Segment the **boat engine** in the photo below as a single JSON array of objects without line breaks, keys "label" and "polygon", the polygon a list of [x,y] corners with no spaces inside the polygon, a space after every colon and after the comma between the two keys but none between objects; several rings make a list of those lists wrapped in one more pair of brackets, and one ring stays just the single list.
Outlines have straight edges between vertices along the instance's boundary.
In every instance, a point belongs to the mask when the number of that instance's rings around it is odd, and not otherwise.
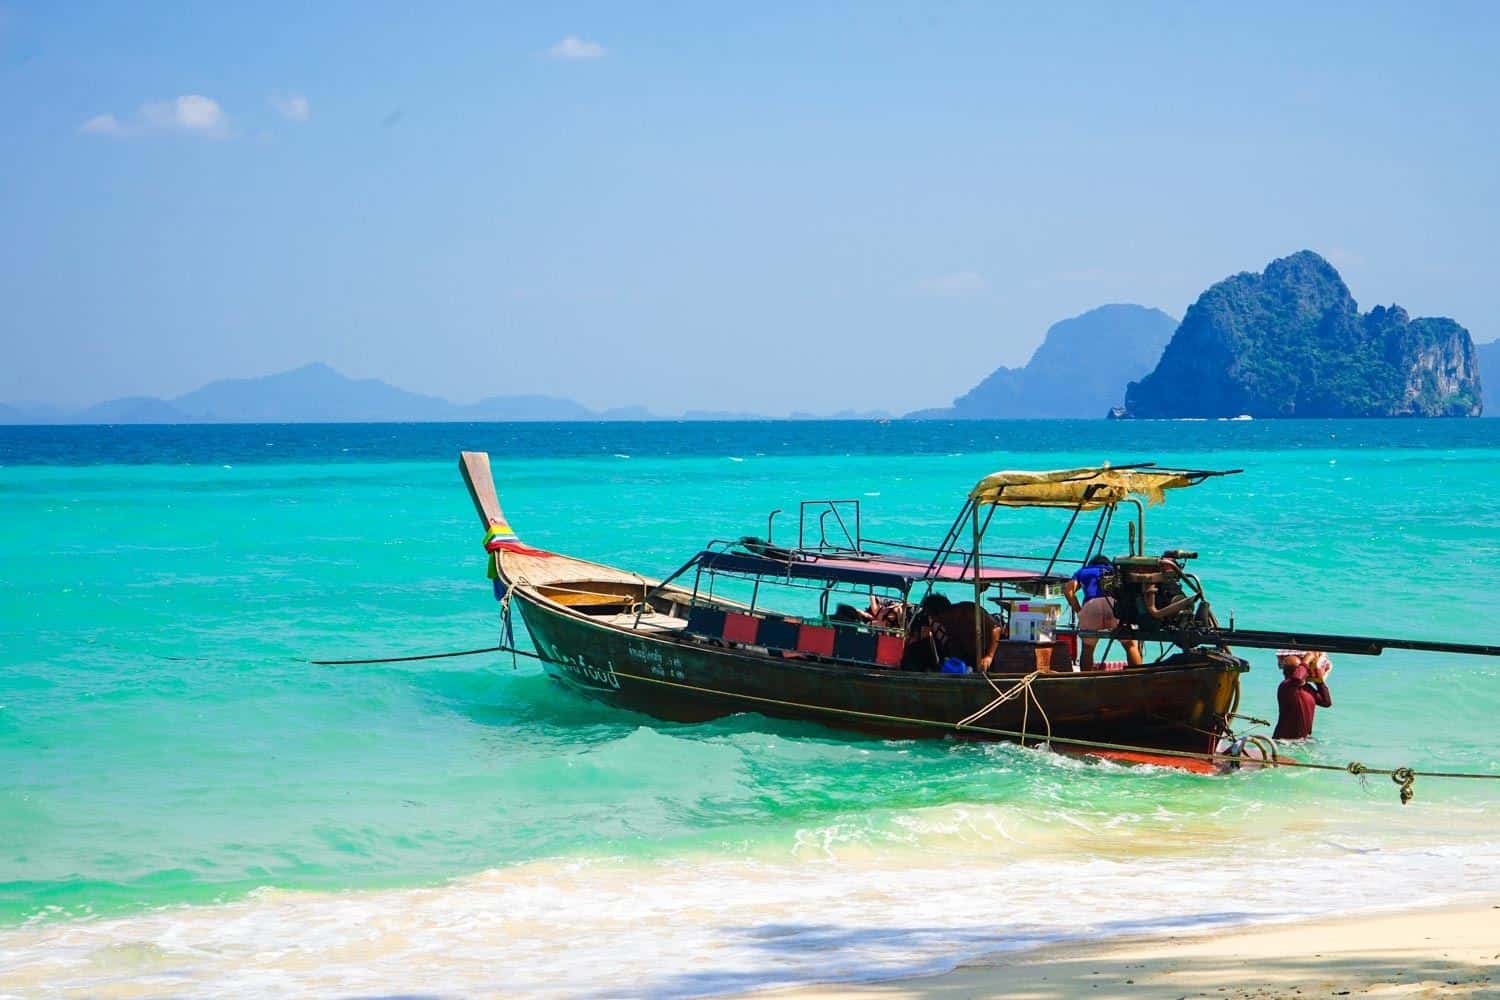
[{"label": "boat engine", "polygon": [[1217,624],[1196,577],[1182,568],[1184,562],[1197,556],[1195,552],[1172,548],[1158,557],[1140,556],[1124,557],[1114,561],[1113,593],[1116,615],[1122,624],[1133,626],[1144,632],[1172,631],[1190,632],[1197,628],[1216,628]]}]

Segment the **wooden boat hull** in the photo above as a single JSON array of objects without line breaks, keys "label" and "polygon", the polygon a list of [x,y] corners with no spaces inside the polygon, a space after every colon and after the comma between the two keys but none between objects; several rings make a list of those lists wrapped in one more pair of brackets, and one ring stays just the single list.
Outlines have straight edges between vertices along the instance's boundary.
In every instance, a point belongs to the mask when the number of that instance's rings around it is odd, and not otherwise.
[{"label": "wooden boat hull", "polygon": [[[486,536],[497,595],[521,616],[549,673],[569,687],[598,700],[669,721],[698,722],[749,711],[896,738],[1047,739],[1061,749],[1096,751],[1089,744],[1115,744],[1131,750],[1137,760],[1154,751],[1205,753],[1214,750],[1237,703],[1244,660],[1211,650],[1179,654],[1167,662],[1115,672],[1056,672],[965,675],[909,672],[710,639],[687,628],[692,594],[630,572],[531,547],[521,542],[504,518],[484,453],[464,453],[459,463]],[[717,601],[724,611],[738,610],[733,602]]]},{"label": "wooden boat hull", "polygon": [[[983,676],[913,673],[767,655],[610,626],[537,598],[522,586],[513,598],[550,675],[577,691],[602,702],[670,721],[699,722],[743,712],[814,722],[890,738],[930,738],[954,735],[969,739],[1016,740],[1022,732],[1040,741],[1050,732],[1056,746],[1071,739],[1153,749],[1211,752],[1236,701],[1242,661],[1203,652],[1173,664],[1113,672],[1043,673],[1032,684],[1036,701],[1029,706],[1021,694],[960,729],[957,724],[996,699],[996,689]],[[1002,692],[1022,680],[1024,675],[991,675]]]}]

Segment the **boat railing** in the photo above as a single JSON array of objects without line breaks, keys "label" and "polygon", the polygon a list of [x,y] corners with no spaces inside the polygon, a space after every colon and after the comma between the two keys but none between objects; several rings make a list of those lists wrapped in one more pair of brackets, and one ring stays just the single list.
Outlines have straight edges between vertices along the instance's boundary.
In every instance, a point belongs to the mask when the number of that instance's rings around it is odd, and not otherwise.
[{"label": "boat railing", "polygon": [[735,647],[750,647],[774,656],[795,656],[886,668],[899,666],[905,645],[904,636],[898,631],[869,627],[847,622],[810,619],[799,616],[700,605],[689,610],[685,633],[700,640]]},{"label": "boat railing", "polygon": [[[856,499],[813,499],[799,502],[798,551],[862,553],[862,525],[861,502]],[[809,545],[809,513],[816,513],[817,545]],[[832,516],[842,540],[836,534],[833,541],[829,541],[828,520]],[[768,520],[768,544],[772,542],[770,531],[776,511]]]},{"label": "boat railing", "polygon": [[[749,582],[752,587],[747,610],[752,613],[757,612],[762,584],[769,584],[779,589],[809,592],[818,596],[818,618],[830,619],[829,605],[832,598],[868,599],[883,590],[890,599],[905,601],[904,588],[876,583],[856,583],[834,579],[817,579],[736,569],[705,563],[702,553],[692,561],[698,570],[692,591],[692,603],[697,604],[701,598],[711,602],[716,598],[716,580],[721,577]],[[705,595],[705,576],[707,585]]]},{"label": "boat railing", "polygon": [[[1085,559],[1031,555],[982,551],[980,556],[986,560],[1015,561],[1049,563],[1060,563],[1072,565],[1084,565]],[[864,541],[866,545],[900,549],[930,556],[943,551],[935,546],[924,546],[871,538]],[[962,547],[957,547],[949,550],[958,556],[967,559],[970,551]]]},{"label": "boat railing", "polygon": [[[666,591],[670,584],[698,565],[704,554],[701,550],[686,561],[643,593],[641,603],[636,616],[634,627],[639,628],[642,620],[651,605],[652,598]],[[721,539],[714,539],[709,542],[704,551],[713,551],[716,546],[726,547],[735,543]],[[696,580],[693,597],[696,598]]]},{"label": "boat railing", "polygon": [[[728,646],[752,647],[777,656],[811,657],[833,661],[888,668],[898,666],[905,646],[905,625],[845,619],[828,613],[831,597],[870,598],[879,589],[904,602],[907,588],[870,582],[861,584],[835,578],[819,579],[769,573],[716,557],[733,556],[732,549],[746,540],[716,539],[657,586],[657,590],[695,569],[683,632],[686,637]],[[781,589],[799,590],[817,594],[817,613],[801,614],[773,611],[758,606],[763,582]],[[716,596],[716,585],[720,577],[748,582],[752,588],[748,601],[729,600]],[[804,561],[790,560],[787,567]]]}]

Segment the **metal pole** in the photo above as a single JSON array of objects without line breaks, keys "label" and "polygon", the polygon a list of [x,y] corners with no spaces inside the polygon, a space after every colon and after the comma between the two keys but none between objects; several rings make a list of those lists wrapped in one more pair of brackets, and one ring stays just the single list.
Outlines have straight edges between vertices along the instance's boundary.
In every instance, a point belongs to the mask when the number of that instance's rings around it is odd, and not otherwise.
[{"label": "metal pole", "polygon": [[[1050,558],[1044,571],[1044,575],[1050,575],[1065,544],[1082,511],[1087,497],[1080,499]],[[1092,492],[1091,488],[1086,491],[1086,495]]]},{"label": "metal pole", "polygon": [[829,501],[830,509],[844,533],[847,539],[850,540],[855,552],[859,553],[858,530],[858,500],[854,501],[856,514],[856,530],[854,538],[850,536],[847,526],[844,521],[836,506],[836,501]]},{"label": "metal pole", "polygon": [[1133,497],[1127,497],[1125,501],[1134,505],[1137,511],[1137,550],[1135,554],[1144,556],[1145,552],[1144,506],[1141,502]]},{"label": "metal pole", "polygon": [[973,551],[972,560],[974,583],[974,607],[975,662],[972,666],[977,672],[981,669],[978,660],[983,656],[984,648],[982,620],[985,616],[981,602],[982,594],[981,571],[981,543],[982,533],[980,525],[979,505],[976,501],[972,508]]},{"label": "metal pole", "polygon": [[929,578],[929,591],[931,585],[930,581],[947,561],[951,554],[950,541],[955,548],[961,531],[963,522],[969,511],[970,507],[975,501],[966,499],[965,504],[944,537],[929,563],[923,577]]}]

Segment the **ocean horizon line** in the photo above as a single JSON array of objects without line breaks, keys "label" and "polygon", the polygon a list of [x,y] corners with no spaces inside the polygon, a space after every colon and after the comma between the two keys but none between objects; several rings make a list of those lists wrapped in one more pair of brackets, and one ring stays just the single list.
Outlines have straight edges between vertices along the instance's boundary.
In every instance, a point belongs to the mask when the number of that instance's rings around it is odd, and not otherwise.
[{"label": "ocean horizon line", "polygon": [[396,426],[541,426],[699,424],[727,425],[766,424],[848,424],[971,425],[1020,423],[1139,424],[1247,423],[1252,422],[1285,424],[1384,423],[1401,424],[1470,422],[1500,417],[1489,413],[1474,416],[1380,416],[1259,417],[1148,417],[1121,419],[1052,416],[935,418],[898,416],[884,417],[794,416],[716,417],[665,416],[644,418],[598,418],[483,420],[444,419],[432,420],[290,420],[270,421],[248,420],[133,421],[117,422],[56,421],[0,423],[0,431],[25,428],[126,428],[273,427],[315,426],[322,427]]}]

